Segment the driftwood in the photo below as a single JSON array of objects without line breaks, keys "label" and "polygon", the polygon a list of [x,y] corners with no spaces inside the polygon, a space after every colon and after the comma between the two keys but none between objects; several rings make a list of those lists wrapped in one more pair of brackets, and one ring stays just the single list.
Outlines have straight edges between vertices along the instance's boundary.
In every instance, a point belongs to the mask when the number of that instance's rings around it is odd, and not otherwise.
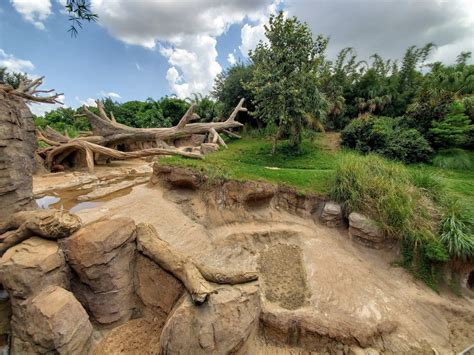
[{"label": "driftwood", "polygon": [[[134,128],[118,123],[112,113],[107,115],[101,101],[97,99],[98,115],[93,113],[84,105],[84,112],[92,127],[92,136],[81,136],[75,139],[71,139],[66,134],[62,134],[49,127],[44,130],[37,130],[37,138],[51,147],[39,149],[38,153],[44,160],[46,166],[50,171],[56,166],[63,166],[63,162],[72,154],[80,153],[90,172],[94,171],[95,162],[97,158],[122,160],[157,155],[178,155],[190,158],[198,159],[202,158],[202,154],[183,151],[170,146],[164,141],[197,134],[207,133],[210,142],[226,147],[227,145],[219,134],[220,131],[234,137],[240,137],[228,129],[243,126],[235,120],[238,113],[247,109],[242,106],[245,99],[241,99],[239,103],[227,120],[223,122],[199,123],[189,124],[200,117],[194,113],[195,105],[191,105],[176,126],[169,128]],[[143,149],[127,152],[120,151],[113,148],[123,144],[136,144],[141,145],[145,142],[150,142],[159,147]]]},{"label": "driftwood", "polygon": [[3,91],[10,95],[19,97],[27,101],[45,103],[56,104],[54,103],[62,104],[59,98],[62,94],[55,93],[51,95],[41,96],[38,94],[53,93],[55,89],[47,90],[41,90],[37,89],[43,84],[44,77],[41,77],[34,80],[21,81],[18,88],[14,88],[10,85],[0,83],[0,91]]},{"label": "driftwood", "polygon": [[222,270],[202,264],[200,264],[176,250],[168,243],[162,240],[153,226],[142,223],[137,226],[137,239],[138,249],[144,254],[150,258],[164,269],[168,271],[181,280],[190,294],[195,304],[201,304],[206,301],[209,294],[213,292],[213,288],[209,282],[224,284],[240,284],[256,280],[258,276],[256,271],[248,271]]},{"label": "driftwood", "polygon": [[98,144],[104,145],[119,144],[130,140],[135,141],[161,141],[179,138],[189,136],[193,134],[204,134],[209,133],[218,137],[214,138],[221,144],[224,142],[217,132],[226,131],[230,132],[229,129],[244,126],[239,122],[235,120],[238,113],[248,111],[242,106],[245,100],[242,98],[227,120],[222,122],[198,123],[188,123],[200,117],[194,113],[196,105],[192,104],[176,126],[167,128],[134,128],[118,123],[109,117],[105,112],[101,101],[97,100],[97,106],[99,111],[99,115],[94,114],[85,106],[83,106],[84,114],[89,120],[94,135],[103,138]]},{"label": "driftwood", "polygon": [[77,216],[66,212],[53,209],[39,209],[41,210],[26,211],[18,212],[12,215],[7,222],[0,225],[0,255],[13,246],[33,236],[38,236],[49,239],[57,239],[67,237],[76,231],[81,227],[82,223],[81,219]]},{"label": "driftwood", "polygon": [[205,302],[214,289],[202,275],[191,259],[173,248],[166,242],[159,238],[157,231],[150,225],[142,223],[137,226],[137,238],[138,250],[158,264],[162,268],[171,273],[182,282],[190,294],[195,304],[199,305]]}]

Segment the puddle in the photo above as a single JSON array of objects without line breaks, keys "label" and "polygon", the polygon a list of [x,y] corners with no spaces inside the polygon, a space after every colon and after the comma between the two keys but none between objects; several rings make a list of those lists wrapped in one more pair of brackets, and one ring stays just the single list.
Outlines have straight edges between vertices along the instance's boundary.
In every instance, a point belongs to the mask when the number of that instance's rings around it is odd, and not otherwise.
[{"label": "puddle", "polygon": [[72,190],[54,191],[51,195],[47,195],[43,197],[36,199],[36,202],[39,208],[44,209],[49,208],[53,208],[61,210],[66,210],[72,213],[75,213],[82,210],[96,207],[102,204],[103,202],[112,200],[116,198],[124,196],[128,194],[132,191],[132,186],[115,192],[94,201],[87,201],[81,202],[76,199],[80,196],[84,195],[92,191],[94,189]]}]

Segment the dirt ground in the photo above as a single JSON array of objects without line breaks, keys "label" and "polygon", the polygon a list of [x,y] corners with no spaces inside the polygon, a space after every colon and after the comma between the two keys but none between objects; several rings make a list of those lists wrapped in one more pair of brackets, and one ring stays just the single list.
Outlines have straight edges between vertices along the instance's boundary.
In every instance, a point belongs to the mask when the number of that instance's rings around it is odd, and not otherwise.
[{"label": "dirt ground", "polygon": [[[386,351],[408,351],[411,346],[417,346],[441,354],[449,354],[463,349],[474,343],[474,300],[458,297],[448,292],[436,293],[421,282],[416,280],[405,270],[394,265],[398,257],[396,252],[369,249],[349,241],[346,229],[332,229],[310,220],[273,209],[254,211],[253,219],[232,223],[202,223],[202,217],[206,212],[206,205],[185,193],[171,193],[158,185],[152,186],[147,184],[134,187],[129,194],[106,201],[95,207],[82,210],[77,213],[85,223],[104,217],[125,216],[133,218],[136,223],[145,222],[154,225],[161,237],[186,254],[196,259],[225,269],[237,267],[257,268],[259,252],[268,246],[267,252],[263,252],[263,283],[270,282],[273,286],[289,283],[292,293],[275,287],[267,296],[265,302],[278,306],[310,322],[315,320],[328,325],[341,323],[358,330],[387,321],[396,324],[396,330],[383,338]],[[68,178],[53,177],[60,183]],[[42,184],[36,178],[34,184]]]}]

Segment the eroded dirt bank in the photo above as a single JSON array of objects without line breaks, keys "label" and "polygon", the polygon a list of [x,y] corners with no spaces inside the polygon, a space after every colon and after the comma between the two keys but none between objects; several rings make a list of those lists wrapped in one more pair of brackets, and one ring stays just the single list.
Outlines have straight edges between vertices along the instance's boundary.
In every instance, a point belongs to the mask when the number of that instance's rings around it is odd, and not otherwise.
[{"label": "eroded dirt bank", "polygon": [[[472,299],[460,298],[448,293],[437,294],[422,283],[414,280],[406,271],[391,264],[398,258],[395,250],[371,250],[349,240],[346,227],[329,228],[318,221],[325,198],[317,196],[301,196],[290,190],[261,183],[249,183],[210,181],[198,174],[184,169],[156,167],[151,183],[133,187],[131,192],[77,213],[86,224],[104,218],[130,217],[137,223],[149,223],[155,227],[160,237],[181,252],[224,273],[254,270],[259,273],[259,280],[243,286],[222,286],[217,294],[212,296],[212,308],[197,308],[184,298],[171,308],[175,301],[169,301],[167,311],[129,321],[112,331],[102,330],[96,333],[95,353],[133,353],[178,353],[187,347],[177,347],[176,341],[193,342],[175,331],[199,335],[195,353],[222,353],[222,348],[214,348],[226,336],[225,325],[219,324],[217,315],[237,320],[241,330],[235,351],[242,353],[302,353],[306,351],[344,353],[365,353],[364,347],[381,352],[454,353],[467,347],[474,337],[474,304]],[[161,279],[148,276],[139,281],[143,287],[156,293],[148,294],[150,305],[155,300],[171,297],[156,287]],[[198,328],[178,328],[187,323],[179,319],[197,319]],[[145,257],[135,269],[147,270],[151,267]],[[234,315],[225,305],[237,302]],[[209,322],[215,325],[208,334],[206,326]],[[254,322],[251,315],[256,315],[258,322]],[[129,336],[138,331],[140,336]],[[159,338],[165,326],[160,345]],[[206,334],[215,338],[209,341]]]}]

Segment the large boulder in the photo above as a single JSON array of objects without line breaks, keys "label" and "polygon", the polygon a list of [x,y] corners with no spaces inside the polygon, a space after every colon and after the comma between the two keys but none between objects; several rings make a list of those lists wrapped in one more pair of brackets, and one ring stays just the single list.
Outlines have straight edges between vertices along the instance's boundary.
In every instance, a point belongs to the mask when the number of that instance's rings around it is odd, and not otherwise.
[{"label": "large boulder", "polygon": [[92,327],[87,313],[71,292],[57,286],[50,286],[28,300],[24,309],[21,313],[22,319],[13,319],[12,324],[13,331],[12,354],[29,354],[48,353],[71,354],[84,354],[88,353],[92,331]]},{"label": "large boulder", "polygon": [[167,321],[163,330],[160,341],[160,354],[225,354],[236,353],[244,348],[248,339],[257,330],[260,311],[260,303],[258,287],[252,284],[237,286],[221,286],[215,293],[211,295],[206,303],[198,307],[194,305],[190,297],[186,295]]},{"label": "large boulder", "polygon": [[186,168],[176,167],[162,166],[157,162],[155,162],[153,168],[153,175],[152,182],[155,183],[159,180],[163,181],[173,188],[180,188],[195,189],[199,188],[206,179],[204,175],[192,169]]},{"label": "large boulder", "polygon": [[343,220],[342,209],[340,205],[333,201],[329,201],[325,203],[322,211],[320,219],[322,223],[329,227],[338,227],[343,225]]},{"label": "large boulder", "polygon": [[380,228],[374,221],[365,216],[355,212],[352,212],[349,216],[349,234],[351,238],[357,242],[366,246],[378,249],[383,247],[384,240],[385,240],[383,231]]},{"label": "large boulder", "polygon": [[184,289],[182,283],[171,274],[164,270],[151,260],[139,253],[136,260],[135,273],[136,277],[135,282],[136,292],[143,306],[143,311],[144,315],[160,315],[164,320],[168,315],[175,304],[183,293]]},{"label": "large boulder", "polygon": [[17,301],[23,300],[40,291],[46,287],[52,285],[68,288],[69,283],[68,278],[69,270],[66,264],[64,254],[56,242],[43,239],[37,237],[33,237],[7,250],[0,260],[0,276],[3,286],[9,292],[13,305]]},{"label": "large boulder", "polygon": [[118,218],[111,220],[101,220],[88,225],[78,231],[68,238],[62,240],[62,246],[67,256],[69,264],[75,272],[78,279],[73,282],[73,290],[80,301],[84,304],[94,320],[102,324],[126,321],[130,318],[135,308],[135,300],[133,282],[133,267],[135,256],[135,222],[129,218]]}]

